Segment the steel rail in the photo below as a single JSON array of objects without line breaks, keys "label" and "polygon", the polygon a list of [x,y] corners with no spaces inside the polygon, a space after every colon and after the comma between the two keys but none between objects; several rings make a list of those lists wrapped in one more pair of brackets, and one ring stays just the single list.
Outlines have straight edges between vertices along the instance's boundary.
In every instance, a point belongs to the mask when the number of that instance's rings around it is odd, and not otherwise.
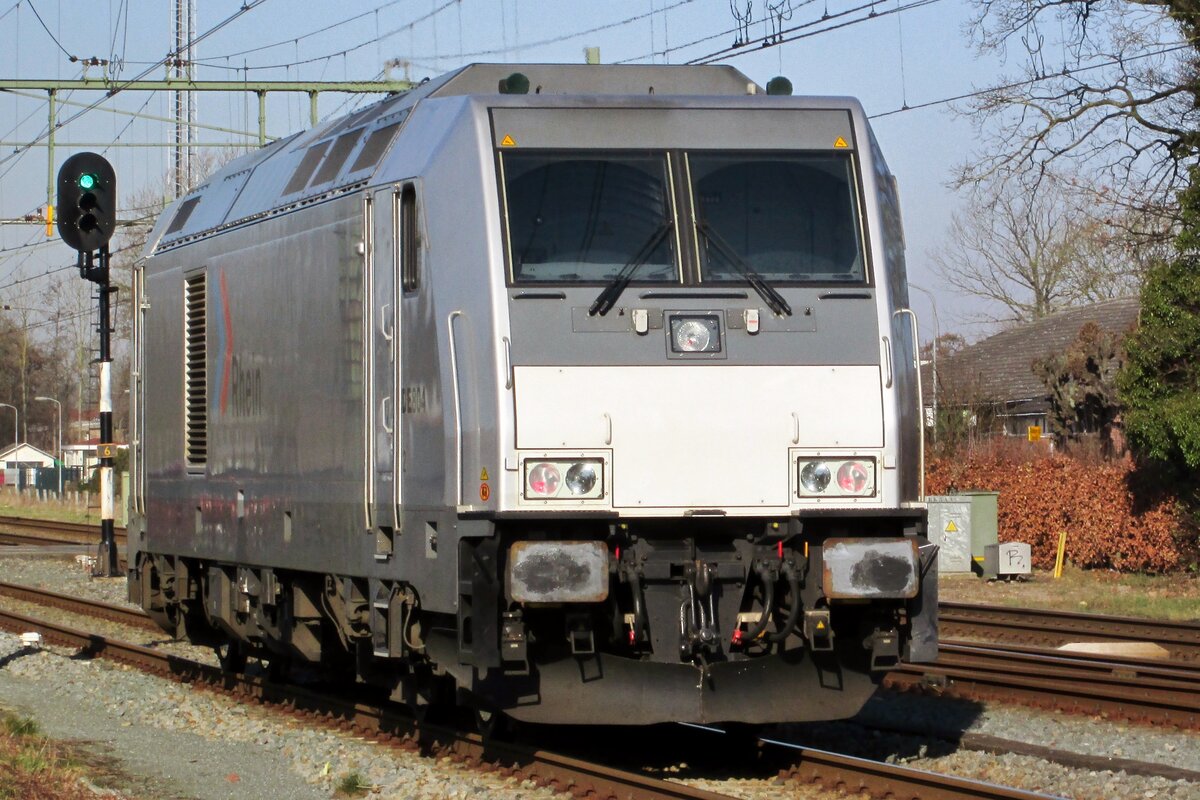
[{"label": "steel rail", "polygon": [[[36,544],[57,543],[90,545],[99,543],[100,537],[99,525],[84,523],[76,523],[5,516],[0,516],[0,542],[15,544]],[[116,528],[115,535],[118,546],[123,549],[125,545],[126,535],[125,528]]]},{"label": "steel rail", "polygon": [[1200,670],[1188,665],[1127,658],[1098,658],[1093,655],[1040,649],[943,642],[938,660],[930,664],[903,664],[884,678],[885,688],[912,689],[967,699],[1015,702],[1078,713],[1116,717],[1139,723],[1166,724],[1186,729],[1200,729]]},{"label": "steel rail", "polygon": [[1163,646],[1174,660],[1200,661],[1200,624],[1193,622],[1179,622],[1073,612],[949,602],[940,602],[939,607],[939,624],[943,634],[958,638],[982,638],[1038,645],[1055,646],[1083,640],[1110,642],[1149,642]]},{"label": "steel rail", "polygon": [[84,599],[43,589],[4,582],[0,582],[0,595],[27,602],[140,628],[157,631],[162,631],[141,609],[129,608],[103,602]]},{"label": "steel rail", "polygon": [[780,778],[801,783],[818,784],[828,789],[837,789],[850,793],[865,791],[875,797],[900,798],[919,798],[923,800],[960,800],[965,797],[980,800],[1043,800],[1053,796],[887,763],[868,760],[764,738],[763,743],[771,747],[790,750],[798,762],[792,767],[780,771]]}]

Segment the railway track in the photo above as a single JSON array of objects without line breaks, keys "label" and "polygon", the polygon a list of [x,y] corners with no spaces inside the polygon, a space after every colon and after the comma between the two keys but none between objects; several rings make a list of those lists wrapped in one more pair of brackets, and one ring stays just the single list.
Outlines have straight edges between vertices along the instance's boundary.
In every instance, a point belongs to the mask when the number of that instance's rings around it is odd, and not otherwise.
[{"label": "railway track", "polygon": [[1158,644],[1167,650],[1172,660],[1200,662],[1200,625],[1195,622],[1175,622],[1072,612],[946,602],[939,603],[939,625],[942,636],[982,639],[1048,647],[1054,647],[1081,640],[1119,643],[1148,642]]},{"label": "railway track", "polygon": [[[276,706],[292,714],[402,747],[451,756],[476,767],[522,777],[537,784],[579,797],[636,800],[667,798],[675,800],[727,800],[727,796],[534,747],[485,740],[477,734],[419,722],[392,707],[352,702],[293,686],[270,683],[259,678],[222,672],[218,668],[26,615],[0,610],[0,627],[13,632],[37,631],[49,642],[78,649],[89,656],[109,658],[164,677],[202,684],[253,702]],[[825,751],[764,738],[763,745],[785,754],[789,766],[781,770],[777,779],[859,792],[878,798],[906,797],[915,800],[948,800],[971,797],[980,800],[1044,800],[1049,796]],[[142,627],[154,627],[139,611],[0,582],[0,595]]]},{"label": "railway track", "polygon": [[[33,545],[46,544],[97,545],[100,539],[100,530],[98,525],[86,523],[76,523],[5,516],[0,516],[0,544],[29,544]],[[126,546],[126,532],[124,528],[117,528],[114,532],[115,542],[122,552]]]},{"label": "railway track", "polygon": [[1164,724],[1185,729],[1200,729],[1200,664],[1117,657],[1105,657],[1010,645],[991,645],[943,640],[938,660],[931,664],[903,664],[887,676],[884,683],[887,688],[918,690],[966,699],[1012,702],[1076,713],[1117,718],[1144,724]]},{"label": "railway track", "polygon": [[[895,689],[914,690],[966,699],[1015,702],[1078,713],[1115,717],[1141,723],[1166,724],[1181,728],[1200,729],[1200,665],[1128,658],[1105,658],[1033,648],[943,641],[941,658],[932,665],[904,665],[887,676],[884,686]],[[0,595],[151,630],[158,629],[141,611],[72,597],[49,591],[0,582]]]},{"label": "railway track", "polygon": [[[904,665],[889,675],[884,685],[899,689],[913,689],[969,699],[1018,702],[1077,713],[1110,716],[1140,723],[1161,723],[1189,729],[1200,729],[1200,624],[958,603],[940,604],[943,634],[1023,644],[998,643],[985,645],[960,639],[943,639],[941,658],[932,665]],[[1115,642],[1152,642],[1165,648],[1173,660],[1169,662],[1049,651],[1028,645],[1053,646],[1080,640]],[[16,529],[16,535],[61,542],[74,537],[96,537],[95,526],[0,518],[0,531]],[[69,603],[73,598],[61,598],[57,603]]]}]

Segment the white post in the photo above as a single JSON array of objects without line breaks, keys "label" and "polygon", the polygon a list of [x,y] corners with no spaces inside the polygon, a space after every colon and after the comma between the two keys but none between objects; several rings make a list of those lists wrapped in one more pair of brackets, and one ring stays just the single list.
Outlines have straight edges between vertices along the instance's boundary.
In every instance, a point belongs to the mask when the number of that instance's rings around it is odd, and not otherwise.
[{"label": "white post", "polygon": [[57,492],[60,498],[62,494],[62,472],[63,464],[62,441],[61,403],[56,399],[43,396],[38,396],[33,399],[40,401],[53,402],[56,406],[58,428],[57,433],[56,447],[58,463],[57,468],[57,483],[58,487]]},{"label": "white post", "polygon": [[930,300],[935,326],[935,336],[932,348],[932,380],[933,386],[932,401],[934,422],[932,438],[935,447],[937,443],[938,427],[938,397],[939,387],[937,379],[937,358],[938,344],[941,336],[939,320],[934,295],[928,290],[910,282],[909,287],[925,294]]}]

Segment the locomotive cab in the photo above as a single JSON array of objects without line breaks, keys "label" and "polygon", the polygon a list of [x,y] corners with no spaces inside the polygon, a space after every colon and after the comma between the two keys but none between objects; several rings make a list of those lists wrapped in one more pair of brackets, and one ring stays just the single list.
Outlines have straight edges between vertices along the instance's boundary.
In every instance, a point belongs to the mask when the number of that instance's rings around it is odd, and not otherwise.
[{"label": "locomotive cab", "polygon": [[235,162],[163,216],[138,279],[136,505],[130,539],[131,593],[170,630],[262,655],[319,662],[422,703],[442,675],[474,704],[532,722],[784,721],[849,717],[863,705],[886,668],[936,655],[936,568],[925,532],[915,319],[908,304],[895,185],[856,100],[768,96],[731,68],[529,65],[527,82],[505,80],[512,67],[473,65]]}]

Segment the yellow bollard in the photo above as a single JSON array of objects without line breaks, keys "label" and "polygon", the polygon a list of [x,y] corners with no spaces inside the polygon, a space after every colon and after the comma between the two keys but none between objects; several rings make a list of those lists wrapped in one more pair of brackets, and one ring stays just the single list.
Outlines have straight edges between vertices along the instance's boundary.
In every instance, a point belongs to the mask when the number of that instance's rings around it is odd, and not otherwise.
[{"label": "yellow bollard", "polygon": [[1061,577],[1065,558],[1065,548],[1067,537],[1067,532],[1065,529],[1060,532],[1055,565],[1053,575],[1056,579]]}]

